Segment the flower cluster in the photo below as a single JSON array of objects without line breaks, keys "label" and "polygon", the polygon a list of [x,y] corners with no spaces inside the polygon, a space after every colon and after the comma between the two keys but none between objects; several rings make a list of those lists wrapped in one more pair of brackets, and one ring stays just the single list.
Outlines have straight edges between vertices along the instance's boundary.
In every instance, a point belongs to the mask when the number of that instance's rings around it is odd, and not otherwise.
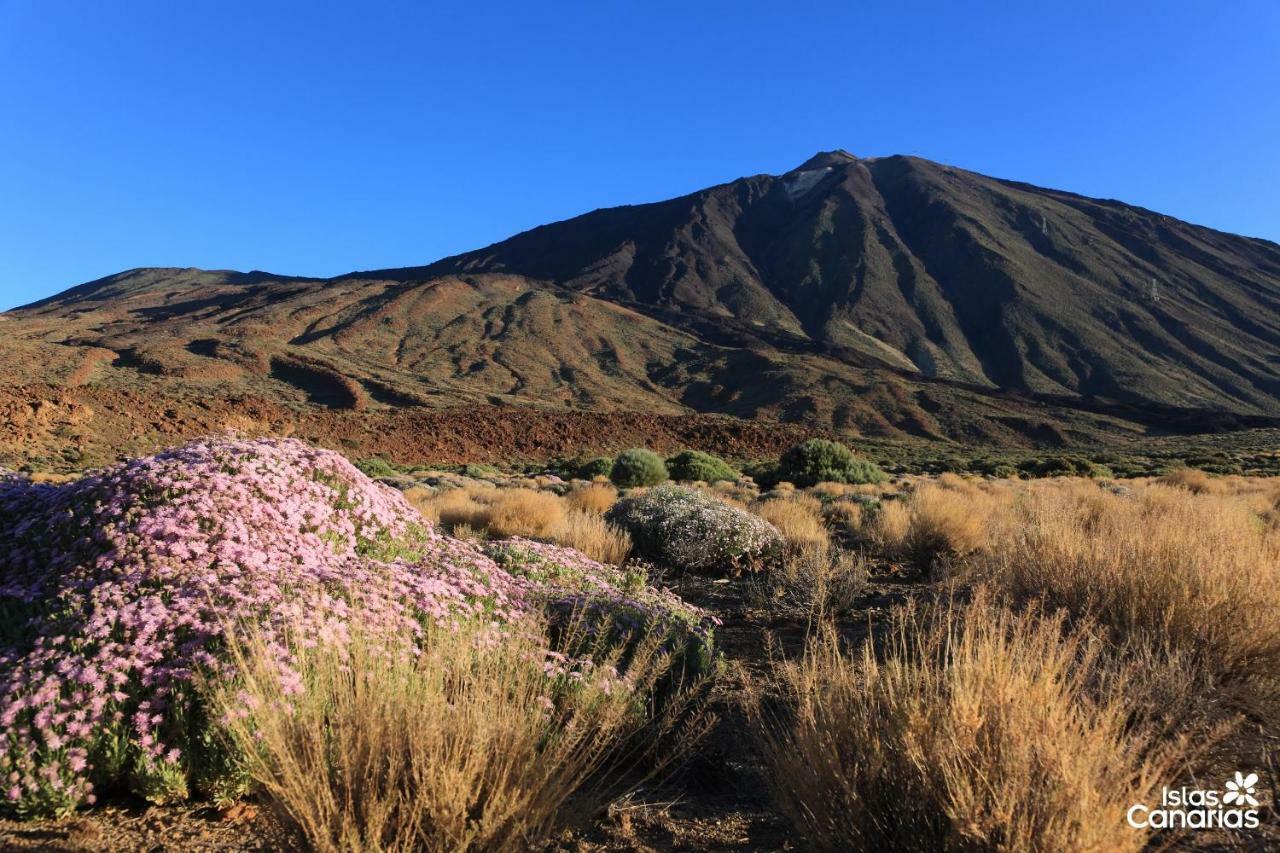
[{"label": "flower cluster", "polygon": [[686,569],[727,571],[753,567],[778,552],[782,541],[777,529],[767,521],[697,490],[671,485],[665,485],[617,501],[606,517],[628,531],[639,554],[663,563]]},{"label": "flower cluster", "polygon": [[[201,676],[227,672],[227,631],[251,630],[268,638],[280,657],[282,677],[289,679],[290,648],[343,642],[353,619],[367,632],[411,639],[420,636],[426,623],[474,619],[503,623],[557,596],[540,591],[556,580],[509,573],[475,544],[433,531],[395,490],[371,481],[339,455],[290,440],[208,440],[116,466],[61,486],[40,485],[18,477],[0,477],[0,808],[19,814],[63,813],[93,798],[93,783],[125,781],[154,800],[184,797],[227,763],[203,718],[197,689]],[[562,560],[583,573],[573,592],[598,584],[603,595],[615,594],[605,568],[569,551]],[[668,600],[654,592],[653,608]],[[672,595],[671,609],[685,607]]]}]

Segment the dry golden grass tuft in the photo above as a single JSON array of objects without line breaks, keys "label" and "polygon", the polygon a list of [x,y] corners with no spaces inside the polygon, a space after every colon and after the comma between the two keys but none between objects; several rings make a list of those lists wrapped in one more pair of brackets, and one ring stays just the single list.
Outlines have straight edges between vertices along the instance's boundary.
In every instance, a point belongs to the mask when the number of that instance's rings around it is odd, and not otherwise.
[{"label": "dry golden grass tuft", "polygon": [[476,499],[478,489],[468,488],[455,488],[442,491],[434,495],[412,501],[413,505],[428,521],[439,524],[450,531],[461,524],[473,528],[483,528],[487,513],[487,506]]},{"label": "dry golden grass tuft", "polygon": [[616,501],[618,496],[618,490],[610,484],[594,483],[572,490],[565,497],[565,502],[570,510],[577,510],[602,515],[609,510]]},{"label": "dry golden grass tuft", "polygon": [[820,514],[820,503],[814,499],[800,500],[809,496],[797,494],[791,497],[757,502],[750,506],[750,510],[776,527],[792,552],[825,550],[829,544],[829,536]]},{"label": "dry golden grass tuft", "polygon": [[79,474],[48,472],[38,471],[30,473],[29,478],[30,482],[37,484],[47,484],[58,485],[67,483],[75,480],[79,478]]},{"label": "dry golden grass tuft", "polygon": [[438,514],[433,509],[432,499],[436,494],[435,490],[420,486],[414,486],[407,489],[402,493],[404,498],[430,522],[434,524],[439,522]]},{"label": "dry golden grass tuft", "polygon": [[904,501],[900,500],[890,500],[882,503],[871,520],[870,529],[872,540],[885,552],[891,554],[899,553],[908,531],[910,523],[910,513]]},{"label": "dry golden grass tuft", "polygon": [[604,521],[602,513],[618,496],[613,486],[593,484],[573,491],[564,499],[551,492],[517,488],[490,488],[471,486],[431,494],[426,490],[406,490],[405,495],[427,520],[439,524],[455,536],[474,539],[520,537],[544,540],[575,549],[600,562],[620,565],[631,552],[631,539],[625,531]]},{"label": "dry golden grass tuft", "polygon": [[863,523],[863,508],[858,502],[842,500],[837,500],[824,505],[822,513],[824,519],[829,526],[850,534],[855,534],[861,531]]},{"label": "dry golden grass tuft", "polygon": [[550,538],[560,545],[573,548],[602,563],[620,566],[631,553],[632,540],[626,531],[606,521],[598,514],[576,510],[569,512],[558,526],[550,532]]},{"label": "dry golden grass tuft", "polygon": [[1111,494],[1094,485],[1030,488],[1005,509],[991,548],[972,563],[972,570],[1018,601],[1042,601],[1050,609],[1061,608],[1076,617],[1093,619],[1118,643],[1149,646],[1162,654],[1187,656],[1212,682],[1219,703],[1275,722],[1280,711],[1280,533],[1263,522],[1240,496],[1197,493],[1157,483],[1133,488],[1132,494]]},{"label": "dry golden grass tuft", "polygon": [[564,522],[566,512],[565,505],[556,494],[522,488],[497,490],[488,507],[486,527],[491,535],[500,538],[515,537],[546,538]]},{"label": "dry golden grass tuft", "polygon": [[993,502],[986,494],[970,483],[962,481],[923,486],[914,491],[907,503],[908,519],[906,530],[898,546],[902,555],[922,569],[933,570],[942,563],[965,557],[977,551],[986,544]]},{"label": "dry golden grass tuft", "polygon": [[791,549],[766,573],[752,579],[751,595],[761,604],[780,616],[803,619],[811,626],[820,624],[829,617],[834,617],[851,609],[866,586],[868,575],[867,565],[861,556],[845,550],[826,545],[802,549]]},{"label": "dry golden grass tuft", "polygon": [[1194,468],[1180,468],[1169,472],[1155,481],[1163,485],[1185,489],[1195,494],[1220,494],[1226,491],[1225,484],[1209,475],[1205,472]]},{"label": "dry golden grass tuft", "polygon": [[[575,681],[547,669],[542,632],[531,629],[496,634],[493,629],[465,623],[456,630],[429,629],[416,656],[405,647],[389,648],[358,634],[343,654],[328,646],[299,650],[295,664],[303,689],[295,696],[282,688],[277,657],[265,643],[250,641],[233,649],[238,679],[215,690],[215,700],[226,716],[228,734],[247,757],[247,770],[268,806],[313,849],[320,851],[488,851],[541,848],[558,830],[598,811],[623,772],[628,772],[672,726],[647,719],[642,707],[670,665],[656,638],[627,651],[627,681],[605,676],[619,660],[619,650],[596,649],[597,666]],[[668,714],[684,713],[688,707],[673,699]],[[698,725],[685,729],[696,737]]]},{"label": "dry golden grass tuft", "polygon": [[851,494],[853,487],[848,484],[827,481],[816,483],[809,491],[811,494],[823,499],[836,499]]},{"label": "dry golden grass tuft", "polygon": [[1130,724],[1134,705],[1122,692],[1089,693],[1099,679],[1098,645],[1086,631],[1067,632],[1061,618],[1006,609],[980,594],[965,612],[942,607],[927,615],[900,613],[886,656],[878,657],[867,645],[859,656],[843,652],[833,631],[817,633],[800,662],[780,665],[775,678],[789,708],[780,716],[762,718],[775,799],[814,849],[1097,851],[1143,850],[1147,835],[1126,825],[1125,812],[1131,803],[1150,801],[1183,757],[1178,743],[1166,744]]}]

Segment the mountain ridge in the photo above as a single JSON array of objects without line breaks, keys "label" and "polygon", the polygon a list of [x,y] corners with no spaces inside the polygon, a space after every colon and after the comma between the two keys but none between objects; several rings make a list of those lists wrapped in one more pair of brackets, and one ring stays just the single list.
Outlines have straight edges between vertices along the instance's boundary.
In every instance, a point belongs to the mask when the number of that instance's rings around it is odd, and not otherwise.
[{"label": "mountain ridge", "polygon": [[1148,432],[1280,423],[1280,245],[1197,226],[1133,206],[986,176],[908,156],[860,158],[840,149],[818,153],[788,173],[745,177],[658,202],[598,209],[419,267],[359,271],[328,278],[174,268],[139,268],[94,280],[5,314],[0,371],[22,382],[140,388],[185,407],[213,396],[286,401],[288,405],[367,412],[406,406],[488,405],[711,414],[796,422],[853,433],[989,442],[1071,444]]}]

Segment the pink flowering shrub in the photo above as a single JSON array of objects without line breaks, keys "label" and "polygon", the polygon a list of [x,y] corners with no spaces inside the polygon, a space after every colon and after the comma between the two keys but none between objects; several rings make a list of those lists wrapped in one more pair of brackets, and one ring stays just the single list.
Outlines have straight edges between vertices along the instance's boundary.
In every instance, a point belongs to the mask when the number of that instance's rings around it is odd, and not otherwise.
[{"label": "pink flowering shrub", "polygon": [[[603,567],[564,557],[582,571],[580,582],[562,585],[554,578],[510,574],[472,543],[443,536],[431,529],[395,490],[372,482],[339,455],[292,440],[208,440],[116,466],[61,486],[39,485],[14,476],[0,477],[0,809],[20,815],[60,814],[94,800],[95,786],[126,784],[155,802],[183,798],[192,793],[231,796],[243,780],[206,713],[197,687],[203,674],[226,674],[225,632],[249,628],[274,645],[287,691],[302,689],[290,667],[291,650],[344,641],[355,619],[366,634],[411,638],[419,636],[427,623],[478,620],[501,623],[535,608],[561,603],[600,583],[599,595],[623,603]],[[674,597],[647,591],[635,607],[664,624],[678,621],[701,631],[702,616]]]}]

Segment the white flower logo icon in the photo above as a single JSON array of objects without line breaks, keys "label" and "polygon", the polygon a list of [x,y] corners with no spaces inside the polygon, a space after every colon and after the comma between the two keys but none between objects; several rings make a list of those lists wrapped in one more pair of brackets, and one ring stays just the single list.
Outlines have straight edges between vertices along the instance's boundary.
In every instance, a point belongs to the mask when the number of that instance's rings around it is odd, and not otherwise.
[{"label": "white flower logo icon", "polygon": [[1234,780],[1228,780],[1225,784],[1227,791],[1222,802],[1227,805],[1236,804],[1241,807],[1248,805],[1255,807],[1259,805],[1258,800],[1253,796],[1255,792],[1255,786],[1258,781],[1257,773],[1250,773],[1247,777],[1237,770]]}]

